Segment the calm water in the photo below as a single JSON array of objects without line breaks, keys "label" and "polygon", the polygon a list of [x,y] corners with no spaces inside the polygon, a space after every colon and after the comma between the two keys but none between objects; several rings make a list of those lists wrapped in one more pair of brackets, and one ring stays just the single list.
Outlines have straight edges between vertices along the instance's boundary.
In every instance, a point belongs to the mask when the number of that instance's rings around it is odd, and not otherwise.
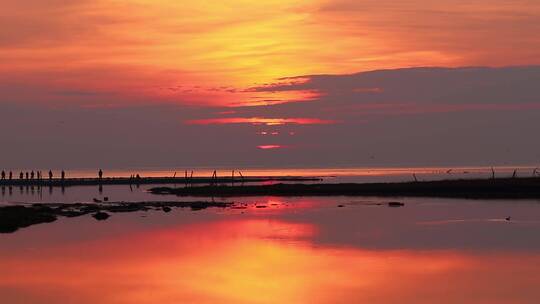
[{"label": "calm water", "polygon": [[[254,204],[243,210],[210,209],[201,211],[175,210],[170,213],[155,212],[123,214],[115,214],[106,222],[98,222],[90,217],[60,220],[54,223],[34,226],[12,234],[0,235],[0,298],[2,303],[236,303],[531,303],[537,303],[540,298],[540,201],[495,201],[406,198],[404,208],[391,208],[379,204],[387,201],[379,198],[266,198],[244,199],[268,208],[256,208]],[[511,215],[512,221],[503,220]]]},{"label": "calm water", "polygon": [[[341,168],[321,169],[247,169],[242,171],[245,176],[298,176],[323,177],[325,183],[358,182],[386,182],[409,181],[414,180],[413,174],[420,180],[456,179],[461,178],[487,178],[491,176],[491,168],[485,167],[464,167],[462,168],[351,168],[345,169]],[[102,187],[94,186],[84,186],[60,188],[16,187],[0,187],[0,204],[12,203],[59,202],[90,202],[94,198],[100,199],[107,197],[114,201],[138,201],[161,200],[176,200],[172,197],[153,196],[147,193],[147,189],[161,185],[143,185],[139,186],[119,185],[106,185]],[[105,176],[124,177],[137,173],[144,177],[169,176],[184,176],[184,169],[168,169],[141,169],[117,170],[105,170]],[[74,170],[67,172],[68,177],[95,177],[97,173],[92,170]],[[496,176],[512,176],[516,167],[495,167]],[[517,167],[517,176],[531,176],[534,169],[533,167]],[[212,175],[213,169],[198,168],[194,170],[194,176],[204,176],[208,177]],[[231,176],[231,170],[220,169],[217,176]],[[184,186],[181,184],[173,186]]]}]

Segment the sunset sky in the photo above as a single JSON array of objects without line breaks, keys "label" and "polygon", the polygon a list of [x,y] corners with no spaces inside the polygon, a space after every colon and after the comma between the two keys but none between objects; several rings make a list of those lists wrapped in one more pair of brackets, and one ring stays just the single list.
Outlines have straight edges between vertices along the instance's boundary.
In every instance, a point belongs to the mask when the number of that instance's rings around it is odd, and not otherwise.
[{"label": "sunset sky", "polygon": [[540,116],[540,2],[536,0],[441,0],[379,1],[369,0],[258,0],[189,1],[153,0],[114,1],[110,0],[0,0],[0,129],[1,166],[6,168],[57,167],[67,168],[141,166],[345,166],[534,165],[540,162],[540,143],[538,135]]}]

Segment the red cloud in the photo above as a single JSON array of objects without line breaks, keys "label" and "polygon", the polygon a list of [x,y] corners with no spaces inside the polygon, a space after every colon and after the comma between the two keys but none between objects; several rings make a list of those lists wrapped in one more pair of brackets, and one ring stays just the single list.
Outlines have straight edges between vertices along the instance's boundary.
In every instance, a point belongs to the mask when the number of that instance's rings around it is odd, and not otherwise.
[{"label": "red cloud", "polygon": [[244,118],[236,117],[238,118],[214,118],[210,119],[190,120],[185,122],[188,124],[202,125],[219,124],[241,124],[264,125],[284,125],[289,124],[310,125],[333,124],[337,122],[330,120],[324,120],[316,118],[262,118],[258,117]]},{"label": "red cloud", "polygon": [[285,147],[281,145],[260,145],[258,146],[257,147],[257,148],[265,150],[274,149],[279,149]]}]

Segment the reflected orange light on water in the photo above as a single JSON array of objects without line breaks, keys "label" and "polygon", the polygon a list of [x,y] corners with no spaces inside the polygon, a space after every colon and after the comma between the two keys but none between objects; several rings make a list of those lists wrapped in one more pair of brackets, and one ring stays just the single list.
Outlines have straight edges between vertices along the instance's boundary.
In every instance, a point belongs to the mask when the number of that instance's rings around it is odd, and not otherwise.
[{"label": "reflected orange light on water", "polygon": [[112,237],[69,245],[63,245],[38,251],[11,252],[1,251],[0,256],[1,265],[0,288],[6,303],[245,303],[523,303],[519,300],[539,298],[540,293],[535,286],[540,278],[540,255],[512,253],[482,254],[452,251],[374,250],[318,244],[312,242],[317,234],[317,228],[309,224],[290,223],[278,220],[251,220],[209,222],[119,237]]}]

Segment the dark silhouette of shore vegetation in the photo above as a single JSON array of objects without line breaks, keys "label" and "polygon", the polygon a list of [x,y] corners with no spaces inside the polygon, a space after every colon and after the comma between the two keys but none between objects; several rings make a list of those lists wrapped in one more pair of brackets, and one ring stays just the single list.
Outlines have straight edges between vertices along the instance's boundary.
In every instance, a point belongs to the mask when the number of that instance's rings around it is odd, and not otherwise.
[{"label": "dark silhouette of shore vegetation", "polygon": [[334,184],[326,183],[304,184],[297,183],[287,184],[282,183],[267,185],[221,185],[194,187],[158,187],[150,189],[150,193],[164,195],[218,197],[251,196],[401,196],[424,197],[438,197],[492,199],[535,199],[540,198],[540,177],[519,178],[513,177],[511,178],[469,179],[430,181],[422,181],[387,183],[346,183]]}]

